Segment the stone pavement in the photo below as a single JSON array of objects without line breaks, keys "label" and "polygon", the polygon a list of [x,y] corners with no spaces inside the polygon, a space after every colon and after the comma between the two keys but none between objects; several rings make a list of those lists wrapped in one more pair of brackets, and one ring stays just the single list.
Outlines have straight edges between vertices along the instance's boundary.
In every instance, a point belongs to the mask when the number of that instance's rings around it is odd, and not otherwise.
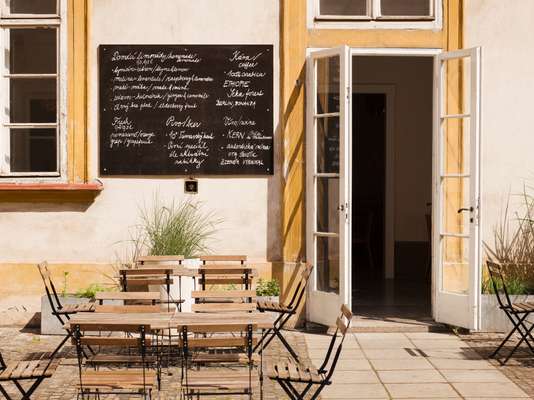
[{"label": "stone pavement", "polygon": [[[354,333],[348,336],[340,362],[333,379],[335,384],[323,393],[322,399],[504,399],[532,398],[481,356],[455,335],[444,333],[414,332],[413,333]],[[312,363],[319,359],[329,339],[323,336],[304,334]],[[534,372],[530,371],[532,379]]]},{"label": "stone pavement", "polygon": [[[347,335],[343,353],[333,378],[334,384],[323,392],[322,399],[497,399],[501,400],[531,398],[501,372],[501,368],[491,364],[464,341],[452,334],[421,333],[352,333]],[[18,328],[0,328],[0,348],[7,361],[22,359],[29,354],[50,351],[60,339],[59,337],[41,336],[31,332],[20,332]],[[77,366],[73,350],[68,348],[64,360],[53,378],[44,383],[33,399],[71,400],[76,398]],[[286,336],[303,356],[303,363],[321,364],[330,337],[325,335],[295,332],[287,332]],[[164,390],[155,394],[154,399],[178,399],[179,387],[178,381],[179,369],[174,369],[171,376],[165,373],[163,377]],[[284,393],[275,383],[265,380],[264,400],[286,399]],[[270,361],[286,354],[276,341],[266,357]],[[102,399],[125,399],[129,396],[101,396]],[[528,367],[531,382],[534,374]]]}]

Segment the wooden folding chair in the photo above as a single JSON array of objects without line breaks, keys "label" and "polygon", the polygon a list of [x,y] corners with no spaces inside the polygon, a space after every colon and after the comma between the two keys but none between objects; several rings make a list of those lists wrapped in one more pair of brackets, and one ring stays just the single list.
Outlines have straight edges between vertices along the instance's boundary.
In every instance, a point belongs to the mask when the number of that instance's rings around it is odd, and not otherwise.
[{"label": "wooden folding chair", "polygon": [[[0,391],[7,400],[11,400],[12,398],[1,384],[3,383],[12,382],[22,394],[22,399],[30,399],[32,395],[39,386],[46,378],[50,379],[61,361],[50,358],[28,361],[20,361],[7,366],[0,352]],[[26,390],[22,385],[23,382],[31,382],[31,386]]]},{"label": "wooden folding chair", "polygon": [[[342,346],[347,332],[350,327],[352,318],[352,314],[346,305],[342,305],[341,309],[341,313],[336,322],[336,330],[331,340],[322,365],[318,368],[303,366],[297,363],[293,363],[290,359],[273,364],[267,371],[269,378],[277,382],[291,399],[295,400],[300,399],[304,399],[311,389],[316,388],[309,398],[316,399],[324,388],[326,386],[332,384],[332,376],[342,351]],[[298,389],[294,384],[305,384],[304,388]],[[336,342],[338,343],[335,351]]]},{"label": "wooden folding chair", "polygon": [[[95,395],[98,399],[100,395],[111,394],[121,394],[138,395],[145,399],[151,399],[153,389],[159,381],[159,357],[155,359],[147,356],[147,349],[152,343],[148,337],[149,327],[142,325],[128,323],[126,318],[125,323],[120,325],[108,325],[104,324],[97,326],[99,330],[110,332],[122,332],[132,334],[137,333],[139,337],[114,337],[92,336],[82,336],[81,332],[85,330],[96,330],[94,325],[77,324],[72,326],[74,341],[77,351],[79,381],[78,388],[78,397],[83,400],[87,396]],[[83,347],[88,345],[138,349],[139,356],[120,355],[115,358],[104,354],[99,361],[94,358],[87,364],[83,364]],[[107,363],[125,364],[129,366],[133,364],[140,365],[141,368],[134,369],[92,370],[87,369],[86,365],[95,366],[95,362],[100,364]],[[156,371],[150,370],[149,366],[155,363]]]},{"label": "wooden folding chair", "polygon": [[[252,324],[232,324],[230,318],[228,326],[182,326],[181,331],[181,339],[183,359],[182,366],[182,393],[186,399],[203,396],[216,396],[220,395],[229,396],[247,396],[252,400],[253,390],[257,380],[253,375],[254,363],[253,346],[256,341],[253,334],[257,327]],[[192,363],[198,363],[199,359],[195,351],[200,349],[216,357],[221,357],[217,352],[226,351],[229,356],[226,360],[217,358],[217,362],[230,362],[234,365],[232,369],[226,370],[215,369],[210,367],[192,370]],[[204,363],[209,363],[214,360],[207,358]],[[213,336],[206,337],[207,332]],[[195,338],[189,335],[196,334]]]},{"label": "wooden folding chair", "polygon": [[309,280],[313,267],[309,264],[306,263],[301,275],[301,279],[296,288],[288,303],[266,302],[258,302],[257,307],[260,312],[273,312],[279,314],[275,321],[273,329],[266,330],[255,349],[255,350],[262,346],[264,350],[276,336],[278,337],[282,343],[297,362],[299,361],[298,355],[283,336],[281,331],[285,325],[293,315],[295,315],[305,295]]},{"label": "wooden folding chair", "polygon": [[126,292],[136,288],[143,287],[149,285],[164,285],[167,294],[167,298],[166,302],[169,310],[172,303],[181,311],[181,306],[184,301],[182,298],[182,288],[181,275],[178,276],[179,294],[179,299],[174,299],[171,293],[171,285],[173,282],[173,276],[175,268],[181,268],[184,258],[182,255],[169,255],[165,256],[141,256],[136,259],[135,264],[135,268],[131,269],[120,269],[122,290]]},{"label": "wooden folding chair", "polygon": [[[513,326],[512,330],[506,336],[501,343],[489,357],[494,358],[502,348],[511,338],[517,331],[521,338],[516,345],[501,364],[505,364],[524,341],[534,354],[534,339],[532,332],[534,328],[534,324],[529,322],[527,319],[534,311],[534,303],[530,302],[522,303],[512,303],[505,281],[505,277],[500,264],[488,260],[487,265],[491,281],[499,306],[503,311],[511,322]],[[531,325],[528,329],[526,325],[528,323]]]},{"label": "wooden folding chair", "polygon": [[[38,265],[38,269],[44,284],[47,297],[52,311],[52,315],[56,317],[62,326],[69,320],[71,315],[81,312],[94,312],[95,308],[95,303],[69,304],[62,305],[61,301],[51,277],[47,262],[43,262]],[[63,340],[62,340],[51,354],[50,358],[53,358],[68,340],[72,335],[71,330],[67,329],[67,333]]]}]

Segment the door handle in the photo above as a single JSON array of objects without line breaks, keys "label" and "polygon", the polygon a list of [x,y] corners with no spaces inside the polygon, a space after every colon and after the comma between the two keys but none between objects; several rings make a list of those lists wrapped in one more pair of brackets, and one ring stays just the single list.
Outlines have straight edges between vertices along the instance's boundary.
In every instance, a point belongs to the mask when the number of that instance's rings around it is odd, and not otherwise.
[{"label": "door handle", "polygon": [[458,210],[458,214],[459,214],[463,212],[473,212],[474,210],[474,208],[472,207],[468,208],[461,208]]}]

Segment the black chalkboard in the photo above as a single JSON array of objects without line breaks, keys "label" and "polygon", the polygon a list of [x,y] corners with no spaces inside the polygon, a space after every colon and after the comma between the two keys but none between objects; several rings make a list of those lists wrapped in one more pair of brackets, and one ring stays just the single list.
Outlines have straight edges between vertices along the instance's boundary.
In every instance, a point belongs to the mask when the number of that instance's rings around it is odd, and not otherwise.
[{"label": "black chalkboard", "polygon": [[273,45],[102,45],[99,49],[100,83],[100,175],[204,175],[209,174],[264,175],[273,174]]}]

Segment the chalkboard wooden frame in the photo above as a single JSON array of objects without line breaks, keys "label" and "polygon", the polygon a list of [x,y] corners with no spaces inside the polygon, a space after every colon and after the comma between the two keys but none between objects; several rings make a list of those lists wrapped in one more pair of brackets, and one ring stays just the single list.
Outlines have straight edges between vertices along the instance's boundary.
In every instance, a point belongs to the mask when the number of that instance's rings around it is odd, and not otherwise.
[{"label": "chalkboard wooden frame", "polygon": [[273,45],[100,45],[99,50],[99,157],[100,175],[274,175],[273,64]]}]

